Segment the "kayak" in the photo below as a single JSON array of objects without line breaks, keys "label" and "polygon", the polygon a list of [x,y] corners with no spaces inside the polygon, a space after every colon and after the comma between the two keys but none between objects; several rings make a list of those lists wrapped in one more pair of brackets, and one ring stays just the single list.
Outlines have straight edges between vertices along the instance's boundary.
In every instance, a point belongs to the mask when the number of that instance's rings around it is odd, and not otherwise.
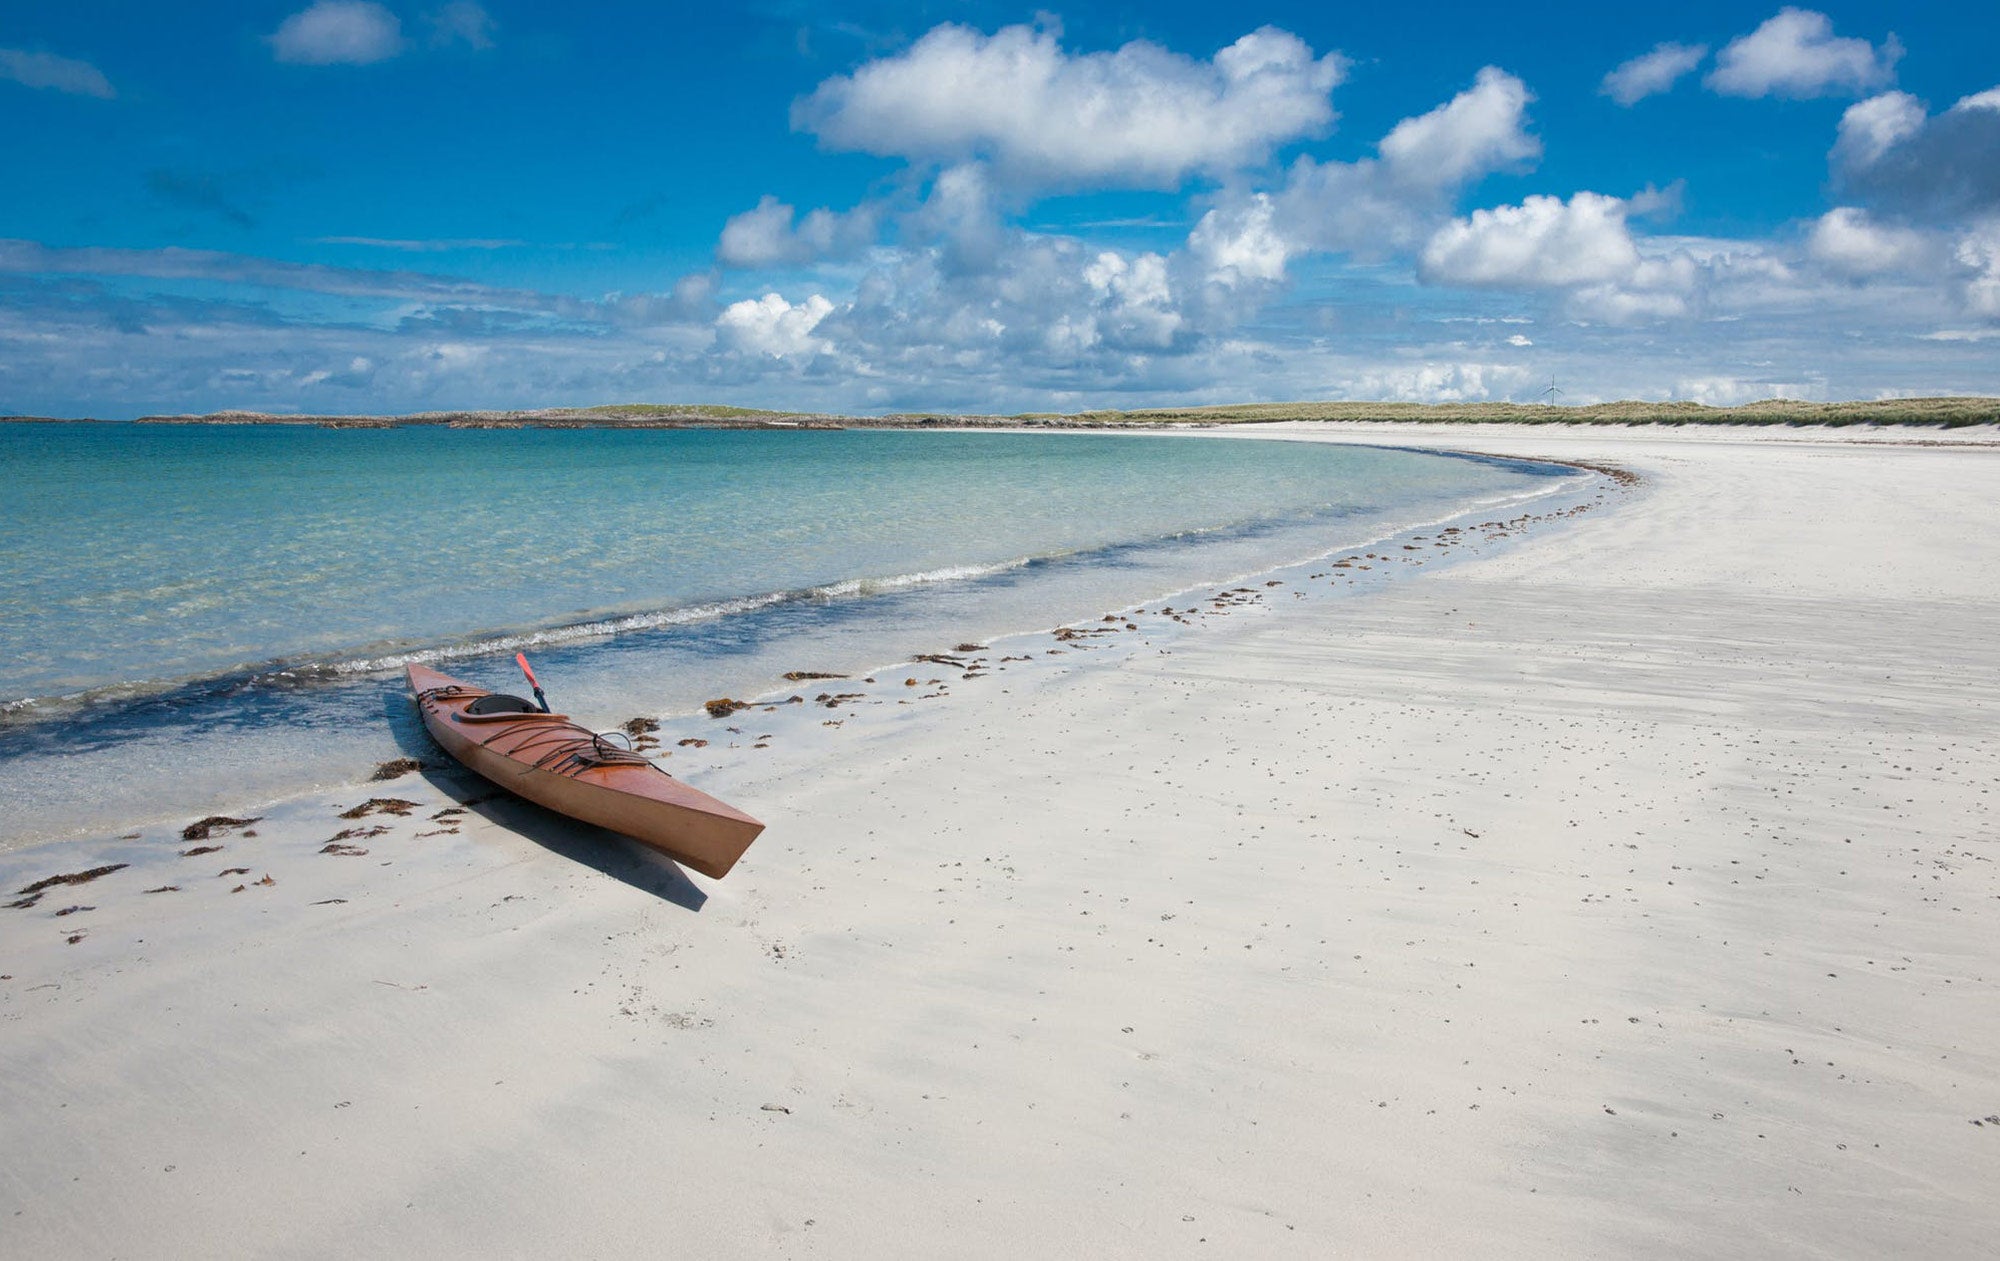
[{"label": "kayak", "polygon": [[465,766],[503,788],[558,813],[632,837],[709,877],[724,877],[765,826],[756,819],[671,777],[648,759],[559,714],[546,713],[525,699],[484,690],[415,663],[407,666],[408,681],[426,728],[439,745]]}]

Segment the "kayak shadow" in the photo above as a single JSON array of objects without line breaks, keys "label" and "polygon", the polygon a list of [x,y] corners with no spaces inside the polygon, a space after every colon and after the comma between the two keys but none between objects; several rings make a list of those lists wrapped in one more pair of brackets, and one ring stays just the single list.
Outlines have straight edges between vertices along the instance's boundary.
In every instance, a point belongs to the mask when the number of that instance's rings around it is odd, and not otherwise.
[{"label": "kayak shadow", "polygon": [[673,859],[647,846],[614,832],[564,816],[501,789],[458,764],[434,742],[415,715],[406,692],[386,696],[384,706],[399,753],[422,763],[421,777],[465,809],[564,858],[689,911],[699,913],[708,897]]},{"label": "kayak shadow", "polygon": [[677,862],[664,854],[620,834],[564,816],[478,781],[491,796],[475,793],[466,798],[466,808],[560,856],[633,888],[698,914],[708,895],[691,881]]},{"label": "kayak shadow", "polygon": [[[424,771],[424,777],[477,815],[564,858],[689,911],[699,913],[708,897],[673,859],[634,840],[611,831],[564,816],[499,789],[469,772],[442,767]],[[432,759],[445,758],[441,750],[431,750]]]}]

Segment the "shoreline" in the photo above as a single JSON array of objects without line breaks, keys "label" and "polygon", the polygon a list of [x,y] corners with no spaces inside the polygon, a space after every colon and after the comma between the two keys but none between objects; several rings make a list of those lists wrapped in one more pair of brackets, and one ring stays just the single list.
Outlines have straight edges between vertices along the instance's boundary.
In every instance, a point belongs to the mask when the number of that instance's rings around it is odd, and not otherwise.
[{"label": "shoreline", "polygon": [[[1613,506],[1642,483],[1636,474],[1607,465],[1538,460],[1601,475],[1599,483],[1554,486],[1406,524],[1304,559],[1280,560],[1254,569],[1156,594],[1143,602],[1051,626],[980,637],[988,641],[969,654],[941,644],[934,652],[861,665],[834,661],[840,672],[781,680],[734,705],[769,716],[805,702],[802,692],[841,692],[845,707],[909,703],[901,682],[916,675],[961,672],[964,679],[1015,672],[1014,684],[1038,688],[1073,667],[1039,660],[1031,654],[1104,653],[1117,660],[1147,649],[1169,654],[1184,636],[1218,618],[1249,612],[1280,593],[1268,589],[1320,579],[1322,589],[1300,589],[1293,596],[1317,601],[1362,599],[1412,576],[1411,567],[1475,563],[1508,539],[1563,526],[1566,520],[1594,508]],[[93,853],[92,864],[110,853],[137,868],[169,870],[171,855],[159,846],[189,821],[186,811],[135,817],[110,825],[0,843],[0,891],[19,878],[68,861],[73,848]],[[756,770],[743,756],[725,756],[697,769],[673,762],[675,743],[693,740],[706,747],[717,731],[735,732],[700,707],[636,715],[659,724],[654,733],[665,747],[652,753],[670,773],[730,781]],[[375,790],[376,779],[358,778],[250,799],[214,798],[210,808],[224,816],[322,813]],[[485,797],[492,786],[459,768],[417,728],[414,743],[399,729],[392,751],[422,763],[429,778],[467,797]],[[953,700],[951,679],[921,678],[916,700]],[[1097,640],[1106,623],[1141,632],[1136,647]],[[1394,556],[1412,538],[1451,550],[1442,555]],[[1494,513],[1517,510],[1503,532],[1474,528],[1481,520],[1498,527]],[[141,847],[127,851],[113,842],[142,841]],[[826,749],[795,749],[802,760]],[[393,688],[399,700],[408,698],[399,680]],[[1095,658],[1082,669],[1105,668]],[[1419,536],[1418,530],[1450,532]],[[812,734],[794,729],[793,739]]]},{"label": "shoreline", "polygon": [[[1601,460],[1646,478],[1618,507],[1499,540],[1473,562],[1421,568],[1354,599],[1293,599],[1292,585],[1241,592],[1168,640],[1120,630],[1118,652],[1065,645],[1052,666],[945,683],[949,700],[746,711],[705,728],[746,743],[732,764],[690,779],[774,824],[726,882],[704,882],[491,797],[449,822],[460,787],[441,778],[356,787],[214,837],[176,893],[124,892],[115,873],[53,894],[95,912],[0,911],[0,1017],[13,1096],[0,1119],[21,1158],[0,1172],[0,1206],[24,1247],[106,1251],[655,1251],[660,1237],[706,1255],[850,1255],[885,1246],[997,1258],[1033,1249],[1112,1255],[1584,1255],[1983,1254],[2000,1222],[1989,1192],[2000,1162],[2000,901],[1992,786],[2000,776],[2000,654],[1983,630],[2000,612],[2000,543],[1990,522],[1990,449],[1551,432],[1476,435],[1480,453]],[[370,795],[416,799],[408,815],[364,817],[366,857],[324,853],[331,811]],[[1467,444],[1475,435],[1388,426],[1363,440]]]},{"label": "shoreline", "polygon": [[[819,601],[754,595],[725,600],[720,617],[685,619],[685,609],[588,617],[583,623],[510,631],[435,644],[417,644],[386,659],[377,647],[356,658],[327,655],[171,681],[164,686],[125,682],[79,694],[29,698],[6,704],[21,758],[54,757],[51,742],[71,731],[80,743],[94,748],[101,727],[131,745],[199,711],[205,724],[220,721],[211,711],[232,699],[263,715],[260,722],[283,723],[260,706],[284,704],[283,696],[300,692],[325,698],[307,703],[318,712],[344,698],[354,705],[373,705],[378,695],[390,697],[391,707],[401,707],[401,663],[413,660],[451,670],[455,667],[493,674],[496,665],[507,678],[486,680],[500,686],[513,678],[506,654],[517,648],[555,652],[571,644],[589,653],[592,644],[618,652],[620,637],[634,633],[630,625],[608,634],[591,633],[604,624],[639,623],[637,633],[644,637],[653,621],[668,627],[724,624],[730,619]],[[105,815],[75,826],[22,826],[17,815],[13,832],[0,831],[0,854],[55,843],[88,841],[135,828],[157,833],[173,818],[204,813],[242,814],[264,803],[288,800],[302,795],[340,793],[391,755],[413,753],[406,745],[409,734],[392,724],[392,730],[380,734],[378,753],[362,762],[353,747],[322,751],[350,755],[287,786],[256,767],[258,790],[247,794],[218,785],[218,791],[194,797],[183,794],[177,811]],[[1218,583],[1260,581],[1299,564],[1301,548],[1309,558],[1336,553],[1321,532],[1348,539],[1346,546],[1374,547],[1396,534],[1501,510],[1503,505],[1532,504],[1563,493],[1565,479],[1524,491],[1507,491],[1490,498],[1475,498],[1433,520],[1425,508],[1396,525],[1386,521],[1357,522],[1338,517],[1309,526],[1292,523],[1268,539],[1246,534],[1237,551],[1254,544],[1255,558],[1239,568],[1240,556],[1210,558],[1204,565],[1224,564],[1203,580],[1145,591],[1126,608],[1165,600]],[[790,690],[779,676],[780,669],[830,669],[857,676],[908,664],[908,656],[882,656],[880,649],[901,647],[908,652],[938,652],[968,638],[1032,638],[1053,632],[1053,624],[970,625],[952,625],[944,643],[910,643],[911,635],[889,631],[905,619],[885,612],[867,613],[857,605],[858,629],[887,621],[872,634],[843,631],[838,620],[821,629],[818,647],[809,634],[800,645],[800,657],[750,681],[750,695],[784,697]],[[712,691],[663,710],[642,704],[638,717],[699,727],[703,701]],[[892,580],[864,580],[861,585],[884,586],[884,590],[860,599],[925,600],[922,583],[909,590]],[[584,718],[606,726],[626,721],[632,712],[604,713],[585,701]],[[1108,560],[1085,555],[1052,558],[1066,567],[1080,562],[1079,575]],[[1070,597],[1059,601],[1079,618],[1103,616],[1106,606],[1095,603],[1086,610]],[[1494,457],[1477,453],[1419,452],[1490,462]],[[994,568],[1001,575],[1022,568],[1018,563]],[[1546,470],[1569,466],[1520,462]],[[699,735],[699,730],[677,731],[676,736]],[[1168,536],[1150,543],[1163,545],[1178,536]]]}]

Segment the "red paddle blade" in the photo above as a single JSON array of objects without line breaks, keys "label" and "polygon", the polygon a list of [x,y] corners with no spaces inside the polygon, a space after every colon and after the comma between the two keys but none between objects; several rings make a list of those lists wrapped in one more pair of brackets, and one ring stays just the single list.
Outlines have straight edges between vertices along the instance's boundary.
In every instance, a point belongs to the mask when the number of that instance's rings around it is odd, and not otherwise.
[{"label": "red paddle blade", "polygon": [[539,689],[539,684],[526,658],[524,653],[517,652],[516,657],[517,663],[533,689]]}]

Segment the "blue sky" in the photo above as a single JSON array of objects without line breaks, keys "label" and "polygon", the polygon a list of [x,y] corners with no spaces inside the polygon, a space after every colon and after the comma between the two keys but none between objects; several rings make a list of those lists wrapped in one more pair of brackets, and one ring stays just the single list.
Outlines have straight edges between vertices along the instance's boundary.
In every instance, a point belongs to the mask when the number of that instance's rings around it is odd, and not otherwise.
[{"label": "blue sky", "polygon": [[221,408],[343,412],[701,400],[831,411],[1054,409],[1305,398],[1528,399],[1556,380],[1570,402],[1629,397],[1710,401],[2000,392],[2000,11],[1969,5],[1687,3],[1635,12],[1603,7],[1092,4],[1040,9],[991,4],[544,5],[506,0],[222,0],[197,6],[15,0],[0,22],[0,411],[115,417]]}]

